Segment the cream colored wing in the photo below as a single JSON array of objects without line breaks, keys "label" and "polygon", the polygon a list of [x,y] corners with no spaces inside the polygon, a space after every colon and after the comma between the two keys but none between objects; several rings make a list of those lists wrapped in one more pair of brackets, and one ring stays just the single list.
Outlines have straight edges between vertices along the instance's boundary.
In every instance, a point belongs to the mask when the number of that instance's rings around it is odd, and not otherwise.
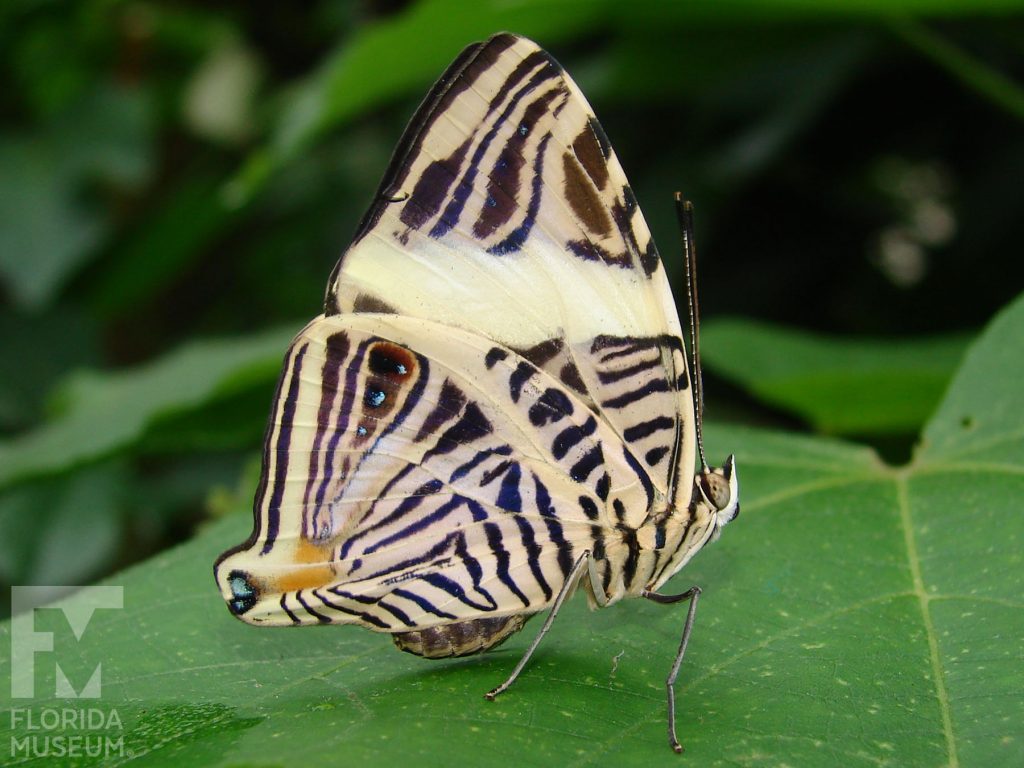
[{"label": "cream colored wing", "polygon": [[358,623],[374,630],[400,632],[466,619],[536,612],[552,604],[578,556],[589,550],[595,563],[587,588],[600,604],[614,601],[643,587],[658,563],[642,553],[636,531],[654,504],[654,489],[646,473],[619,438],[578,397],[522,357],[478,335],[420,319],[376,314],[351,314],[316,318],[294,341],[287,356],[266,441],[262,479],[256,499],[254,532],[248,541],[219,558],[214,571],[231,612],[254,624]]}]

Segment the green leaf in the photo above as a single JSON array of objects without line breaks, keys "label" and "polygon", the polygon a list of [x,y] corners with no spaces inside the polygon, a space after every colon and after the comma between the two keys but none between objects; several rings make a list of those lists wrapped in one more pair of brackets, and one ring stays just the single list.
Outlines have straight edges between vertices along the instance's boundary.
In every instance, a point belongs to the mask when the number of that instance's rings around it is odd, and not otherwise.
[{"label": "green leaf", "polygon": [[268,385],[276,375],[282,355],[295,329],[266,331],[248,338],[212,340],[193,342],[160,359],[132,370],[109,373],[83,372],[73,376],[60,395],[61,414],[49,423],[31,432],[0,444],[0,486],[31,476],[64,470],[121,450],[137,441],[158,421],[192,411],[217,398],[240,392],[255,385]]},{"label": "green leaf", "polygon": [[1022,300],[1018,300],[1013,306],[997,315],[986,335],[970,349],[936,415],[925,428],[918,461],[925,464],[955,461],[986,463],[991,466],[1023,464],[1024,456],[1020,451],[1024,443],[1021,432],[1024,427],[1024,391],[1019,385],[1024,369],[1021,341],[1020,309]]},{"label": "green leaf", "polygon": [[0,496],[0,584],[70,584],[83,583],[112,566],[120,543],[120,506],[128,481],[124,468],[116,465],[100,465],[56,479],[24,484]]},{"label": "green leaf", "polygon": [[[0,338],[4,338],[4,353],[0,358],[0,428],[12,431],[37,423],[42,415],[44,395],[69,368],[84,366],[98,356],[96,323],[75,308],[62,308],[36,317],[8,311],[0,311]],[[37,354],[38,350],[47,350],[45,355]]]},{"label": "green leaf", "polygon": [[219,193],[222,174],[204,169],[185,172],[173,189],[168,190],[161,202],[133,231],[121,237],[108,260],[89,300],[92,309],[102,317],[108,318],[127,311],[149,300],[202,256],[205,249],[237,219],[237,211],[226,209]]},{"label": "green leaf", "polygon": [[42,130],[29,136],[0,136],[0,276],[19,305],[36,310],[50,302],[69,277],[87,260],[108,230],[110,222],[95,201],[82,194],[85,187],[97,179],[124,186],[140,185],[150,168],[151,107],[144,93],[104,85],[95,87]]},{"label": "green leaf", "polygon": [[81,265],[90,251],[98,244],[104,229],[103,221],[75,198],[77,180],[72,172],[60,164],[55,150],[38,138],[4,137],[0,142],[0,275],[12,295],[21,306],[37,308],[46,304],[69,274]]},{"label": "green leaf", "polygon": [[[925,434],[925,444],[912,465],[896,470],[884,466],[870,450],[843,442],[708,425],[711,455],[736,451],[743,492],[743,513],[665,591],[704,585],[696,628],[678,685],[679,721],[689,764],[1018,766],[1024,759],[1024,700],[1020,695],[1024,530],[1024,418],[1019,383],[1024,371],[1019,342],[1024,333],[1024,296],[1000,315],[971,350]],[[104,730],[149,765],[280,765],[348,763],[505,765],[512,754],[534,765],[668,764],[663,681],[678,642],[684,611],[635,600],[590,614],[581,598],[570,601],[536,657],[513,688],[492,704],[481,695],[505,677],[537,628],[535,623],[496,652],[465,660],[430,662],[395,652],[387,637],[351,627],[258,630],[230,618],[213,583],[210,567],[217,553],[245,537],[251,524],[246,515],[231,515],[206,529],[197,539],[109,581],[124,588],[124,609],[99,609],[78,642],[57,610],[37,610],[32,617],[36,631],[54,632],[54,652],[35,654],[35,698],[13,700],[5,742],[43,733],[30,731],[25,719],[69,702],[54,698],[55,662],[77,690],[102,662],[102,697],[87,703],[121,722]],[[0,624],[0,664],[10,677],[11,623]],[[89,596],[81,593],[60,605],[83,605]]]},{"label": "green leaf", "polygon": [[878,339],[839,339],[738,319],[725,319],[707,323],[702,329],[702,359],[709,370],[733,382],[768,403],[796,414],[820,431],[838,435],[893,434],[913,434],[919,430],[942,396],[966,345],[966,338],[954,337],[894,341]]}]

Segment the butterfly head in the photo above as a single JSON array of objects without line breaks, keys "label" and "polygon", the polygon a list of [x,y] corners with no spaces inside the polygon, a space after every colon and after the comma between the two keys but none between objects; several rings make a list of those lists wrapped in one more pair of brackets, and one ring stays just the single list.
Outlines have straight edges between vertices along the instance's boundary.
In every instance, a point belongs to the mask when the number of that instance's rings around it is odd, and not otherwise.
[{"label": "butterfly head", "polygon": [[709,506],[716,511],[716,524],[719,528],[730,522],[738,516],[740,510],[739,501],[738,480],[734,456],[730,455],[721,468],[706,467],[696,476],[696,484],[702,497]]}]

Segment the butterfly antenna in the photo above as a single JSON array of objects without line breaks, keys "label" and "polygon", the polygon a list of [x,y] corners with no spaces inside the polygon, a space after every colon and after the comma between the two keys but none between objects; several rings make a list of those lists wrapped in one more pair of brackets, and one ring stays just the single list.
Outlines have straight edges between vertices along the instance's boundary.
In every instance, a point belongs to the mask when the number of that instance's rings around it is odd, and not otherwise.
[{"label": "butterfly antenna", "polygon": [[693,206],[690,201],[684,200],[680,192],[675,192],[676,209],[682,240],[686,273],[689,311],[689,328],[692,368],[695,397],[694,408],[696,442],[702,470],[706,470],[708,466],[704,451],[702,435],[702,423],[704,400],[699,345],[699,306],[697,286],[696,259],[696,251],[693,232]]}]

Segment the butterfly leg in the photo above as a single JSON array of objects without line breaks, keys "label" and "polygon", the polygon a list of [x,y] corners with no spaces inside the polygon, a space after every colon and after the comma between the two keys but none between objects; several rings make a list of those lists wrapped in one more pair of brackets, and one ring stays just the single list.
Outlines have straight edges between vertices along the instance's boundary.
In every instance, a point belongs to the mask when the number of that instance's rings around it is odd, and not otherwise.
[{"label": "butterfly leg", "polygon": [[511,686],[527,664],[552,624],[566,598],[573,592],[590,556],[590,551],[584,551],[574,564],[557,596],[547,617],[540,630],[508,678],[500,685],[485,694],[485,698],[492,701]]},{"label": "butterfly leg", "polygon": [[677,753],[681,753],[683,749],[676,734],[675,692],[674,687],[685,653],[692,630],[696,612],[697,603],[701,593],[700,587],[695,586],[682,593],[674,595],[664,595],[646,590],[641,592],[641,596],[659,604],[672,604],[689,599],[689,606],[678,650],[673,664],[666,681],[668,708],[668,729],[670,746]]}]

